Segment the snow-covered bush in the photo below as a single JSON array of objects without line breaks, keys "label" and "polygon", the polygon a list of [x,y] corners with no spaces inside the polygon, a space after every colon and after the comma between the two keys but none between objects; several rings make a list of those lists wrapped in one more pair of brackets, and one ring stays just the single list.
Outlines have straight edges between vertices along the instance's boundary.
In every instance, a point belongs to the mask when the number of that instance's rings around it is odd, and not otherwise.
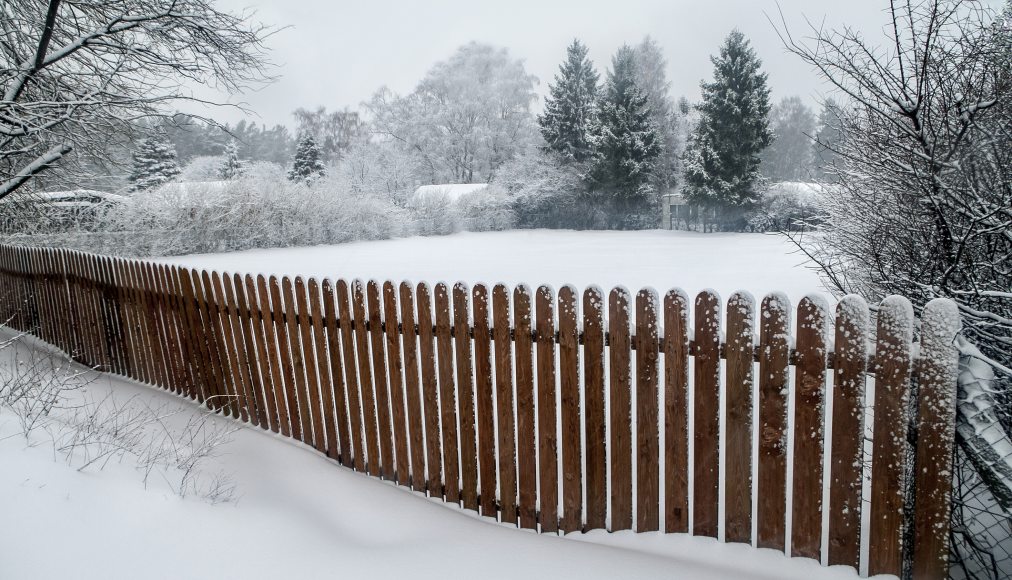
[{"label": "snow-covered bush", "polygon": [[325,177],[310,183],[292,183],[286,179],[284,167],[268,163],[255,163],[241,177],[234,180],[168,184],[152,190],[137,193],[108,216],[105,225],[106,231],[117,236],[117,243],[125,246],[114,251],[136,255],[170,255],[187,253],[231,251],[254,248],[337,243],[363,239],[380,239],[406,234],[404,212],[383,198],[346,191],[338,181]]},{"label": "snow-covered bush", "polygon": [[834,186],[804,182],[778,182],[770,185],[756,206],[745,217],[747,230],[759,232],[779,231],[784,232],[810,229],[821,224],[822,207],[827,196],[834,195]]},{"label": "snow-covered bush", "polygon": [[219,172],[225,158],[223,156],[209,155],[195,157],[184,166],[179,176],[179,181],[207,181],[219,179]]},{"label": "snow-covered bush", "polygon": [[580,166],[576,164],[563,165],[554,156],[535,151],[531,151],[504,164],[497,172],[493,184],[507,193],[511,198],[517,226],[521,228],[560,228],[593,229],[605,227],[608,218],[601,208],[588,203],[584,184],[580,175]]},{"label": "snow-covered bush", "polygon": [[410,214],[414,232],[421,235],[445,235],[460,231],[460,223],[458,215],[458,209],[449,195],[442,192],[435,192],[430,195],[413,197],[408,203],[408,210]]},{"label": "snow-covered bush", "polygon": [[483,190],[464,195],[456,202],[456,212],[463,230],[470,231],[501,231],[515,228],[516,222],[516,215],[513,207],[512,198],[501,188],[497,186],[491,186]]}]

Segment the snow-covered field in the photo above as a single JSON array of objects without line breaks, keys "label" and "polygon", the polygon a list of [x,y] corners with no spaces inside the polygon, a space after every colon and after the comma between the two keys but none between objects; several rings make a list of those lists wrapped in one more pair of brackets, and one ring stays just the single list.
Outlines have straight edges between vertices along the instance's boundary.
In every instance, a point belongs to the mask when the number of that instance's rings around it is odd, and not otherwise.
[{"label": "snow-covered field", "polygon": [[[237,487],[238,501],[215,505],[190,497],[183,500],[155,477],[144,487],[141,475],[129,460],[79,472],[54,450],[51,437],[41,431],[25,441],[17,419],[7,408],[0,411],[0,579],[232,578],[539,578],[829,579],[857,577],[850,568],[823,568],[812,560],[788,558],[778,552],[680,535],[593,532],[560,537],[517,530],[347,469],[303,446],[248,426],[234,433],[209,468],[229,473]],[[171,420],[180,423],[201,412],[189,402],[142,385],[86,371],[94,380],[70,400],[101,399],[111,391],[120,402],[181,409]],[[0,351],[0,365],[10,365],[14,347]],[[0,341],[11,336],[8,330],[0,330]],[[215,424],[229,420],[212,415]]]},{"label": "snow-covered field", "polygon": [[649,285],[660,292],[679,286],[691,295],[707,288],[715,289],[725,298],[737,290],[748,290],[758,299],[770,291],[784,291],[795,305],[805,294],[824,291],[818,276],[788,242],[775,235],[728,233],[706,234],[663,230],[628,232],[606,231],[556,231],[534,230],[480,233],[462,233],[446,236],[420,237],[325,246],[263,250],[175,257],[164,261],[221,271],[421,282],[525,283],[531,286],[548,283],[557,288],[568,283],[581,289],[593,283],[607,290],[620,284],[634,291]]}]

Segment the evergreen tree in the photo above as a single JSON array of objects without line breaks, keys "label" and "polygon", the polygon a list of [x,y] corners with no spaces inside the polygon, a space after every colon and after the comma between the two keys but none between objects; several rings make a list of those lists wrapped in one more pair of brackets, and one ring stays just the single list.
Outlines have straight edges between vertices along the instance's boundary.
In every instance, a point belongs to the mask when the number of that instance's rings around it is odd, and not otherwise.
[{"label": "evergreen tree", "polygon": [[598,89],[597,85],[599,76],[587,56],[588,50],[579,40],[575,40],[567,49],[567,61],[562,64],[553,84],[549,86],[550,95],[545,102],[545,111],[537,119],[548,150],[559,153],[564,159],[582,162],[589,158],[591,153],[589,134],[593,119]]},{"label": "evergreen tree", "polygon": [[300,140],[297,147],[292,167],[288,174],[288,179],[295,182],[306,181],[310,181],[325,174],[325,169],[321,157],[320,149],[313,138],[307,135]]},{"label": "evergreen tree", "polygon": [[831,99],[826,99],[817,122],[817,131],[813,145],[814,171],[816,177],[823,180],[832,180],[836,177],[833,168],[834,164],[838,161],[840,145],[844,137],[839,105]]},{"label": "evergreen tree", "polygon": [[243,165],[238,156],[239,146],[237,140],[231,139],[225,149],[224,160],[219,170],[219,177],[224,180],[230,180],[235,179],[241,176],[243,172]]},{"label": "evergreen tree", "polygon": [[129,178],[132,184],[131,191],[137,191],[150,189],[172,180],[179,175],[181,171],[178,165],[176,151],[172,143],[163,135],[159,134],[145,139],[133,154],[133,168]]},{"label": "evergreen tree", "polygon": [[759,201],[761,194],[757,186],[759,179],[760,154],[770,144],[772,135],[767,123],[770,109],[767,75],[760,71],[761,62],[742,33],[734,30],[721,47],[719,57],[710,57],[714,67],[714,80],[710,83],[702,82],[703,101],[697,108],[700,114],[699,122],[691,138],[685,156],[685,171],[686,195],[691,202],[711,206],[746,206]]},{"label": "evergreen tree", "polygon": [[[650,212],[653,200],[649,184],[656,159],[660,151],[660,138],[651,120],[647,96],[637,87],[635,53],[629,46],[623,46],[615,53],[599,105],[598,115],[593,132],[594,157],[590,177],[595,188],[610,199],[615,216],[621,220],[615,224],[622,227],[644,225],[651,220],[645,216]],[[633,223],[637,219],[641,220],[639,224]]]}]

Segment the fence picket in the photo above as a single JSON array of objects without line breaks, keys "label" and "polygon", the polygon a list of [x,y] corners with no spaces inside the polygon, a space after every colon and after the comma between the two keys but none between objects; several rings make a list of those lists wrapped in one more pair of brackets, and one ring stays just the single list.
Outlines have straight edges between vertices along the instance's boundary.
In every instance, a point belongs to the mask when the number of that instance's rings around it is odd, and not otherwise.
[{"label": "fence picket", "polygon": [[297,408],[297,413],[293,413],[293,423],[296,415],[300,424],[301,435],[300,440],[312,446],[314,441],[313,436],[314,427],[310,401],[308,379],[309,367],[302,340],[302,329],[305,325],[300,319],[305,318],[305,314],[298,306],[296,299],[296,291],[292,279],[286,276],[282,278],[282,289],[284,304],[284,320],[287,326],[287,331],[291,365],[294,376],[294,388],[288,391],[290,408]]},{"label": "fence picket", "polygon": [[362,471],[366,470],[365,444],[363,436],[361,404],[358,384],[357,359],[355,351],[354,325],[352,312],[350,304],[350,291],[346,281],[339,279],[336,283],[337,297],[340,319],[341,341],[345,375],[345,383],[348,401],[348,411],[353,453],[353,463],[355,470]]},{"label": "fence picket", "polygon": [[[344,370],[344,361],[341,349],[341,338],[338,322],[337,304],[332,282],[325,278],[322,284],[323,303],[326,331],[327,352],[330,365],[330,378],[335,416],[333,420],[337,431],[337,439],[328,441],[328,454],[334,458],[339,458],[343,465],[350,468],[354,466],[349,421],[349,415]],[[347,321],[343,320],[343,327],[347,327]]]},{"label": "fence picket", "polygon": [[519,524],[521,528],[537,530],[537,468],[536,411],[534,381],[531,291],[525,285],[518,285],[513,291],[513,309],[516,380],[518,492]]},{"label": "fence picket", "polygon": [[223,290],[221,276],[214,270],[211,274],[211,280],[215,305],[216,335],[220,353],[223,374],[226,378],[231,416],[246,421],[248,420],[244,389],[241,383],[238,358],[239,350],[233,340],[234,336],[232,330],[231,318]]},{"label": "fence picket", "polygon": [[797,313],[797,349],[795,367],[795,409],[794,420],[791,555],[821,559],[821,530],[822,518],[825,391],[829,315],[823,302],[815,297],[805,297],[799,303]]},{"label": "fence picket", "polygon": [[688,297],[682,290],[676,289],[668,292],[664,299],[664,358],[665,362],[664,389],[664,429],[665,533],[687,533],[689,528],[688,447],[688,433],[689,319]]},{"label": "fence picket", "polygon": [[770,294],[762,300],[760,322],[759,400],[758,409],[759,416],[757,486],[757,534],[756,543],[758,547],[784,551],[786,546],[786,513],[787,403],[790,345],[790,306],[786,297],[780,294]]},{"label": "fence picket", "polygon": [[404,357],[406,406],[410,446],[412,488],[424,493],[426,487],[424,428],[425,424],[422,411],[420,391],[418,348],[418,334],[415,321],[415,302],[411,285],[404,281],[400,286],[400,306],[401,318],[404,331],[402,340]]},{"label": "fence picket", "polygon": [[446,502],[460,503],[460,474],[458,450],[458,436],[456,402],[456,388],[453,376],[453,342],[451,334],[449,290],[445,284],[440,283],[435,286],[434,297],[438,362],[440,417],[442,431],[443,477]]},{"label": "fence picket", "polygon": [[[396,461],[397,484],[408,486],[410,481],[407,425],[405,415],[405,400],[402,357],[401,352],[401,332],[398,321],[397,300],[397,292],[392,282],[386,281],[383,285],[383,297],[387,361],[389,370],[391,415]],[[413,332],[413,328],[406,331]]]},{"label": "fence picket", "polygon": [[377,476],[381,475],[381,461],[375,398],[373,388],[372,370],[370,364],[370,353],[365,300],[365,287],[361,280],[354,280],[351,286],[353,309],[353,324],[358,362],[359,390],[365,435],[367,459],[367,468],[370,475]]},{"label": "fence picket", "polygon": [[366,287],[368,303],[368,318],[370,326],[371,349],[373,366],[372,371],[376,401],[379,445],[382,458],[381,467],[382,476],[386,479],[395,479],[395,462],[394,457],[390,402],[385,354],[385,345],[379,285],[374,281],[369,281]]},{"label": "fence picket", "polygon": [[482,515],[495,518],[498,514],[498,464],[496,443],[494,396],[490,322],[491,304],[489,294],[485,285],[477,283],[472,290],[473,301],[475,396],[477,419],[477,447],[479,471],[480,496],[479,500]]},{"label": "fence picket", "polygon": [[611,486],[611,531],[632,529],[632,477],[631,376],[631,346],[629,294],[624,288],[614,288],[609,295],[609,336],[610,340],[609,357],[610,376],[611,464],[610,482]]},{"label": "fence picket", "polygon": [[636,296],[636,435],[636,528],[636,532],[655,531],[659,530],[659,504],[660,498],[659,465],[659,427],[658,423],[659,401],[658,384],[659,368],[658,364],[659,352],[658,301],[656,293],[651,289],[642,289]]},{"label": "fence picket", "polygon": [[843,298],[837,305],[835,341],[833,403],[830,476],[828,561],[832,564],[850,565],[859,571],[860,557],[862,497],[865,398],[864,394],[867,351],[868,308],[862,298],[851,295]]},{"label": "fence picket", "polygon": [[439,413],[434,344],[434,329],[432,313],[432,303],[428,286],[424,282],[417,285],[416,296],[418,312],[417,319],[419,330],[419,345],[423,410],[425,430],[426,461],[428,481],[427,486],[430,496],[443,497],[444,493],[442,475],[442,455],[439,425]]},{"label": "fence picket", "polygon": [[537,289],[535,301],[537,338],[537,397],[538,445],[540,513],[539,520],[542,532],[557,532],[559,524],[558,513],[558,462],[557,447],[555,347],[554,316],[554,293],[550,287],[542,286]]},{"label": "fence picket", "polygon": [[493,307],[493,339],[495,351],[495,378],[499,457],[501,521],[518,524],[517,501],[517,486],[515,434],[514,397],[510,332],[510,293],[507,287],[498,283],[492,289]]},{"label": "fence picket", "polygon": [[956,345],[956,335],[960,327],[960,317],[957,305],[950,300],[934,299],[927,304],[922,313],[920,353],[917,363],[919,398],[917,405],[917,422],[918,436],[914,469],[915,489],[913,521],[913,552],[912,577],[921,580],[940,580],[948,576],[949,534],[956,396],[955,376],[958,371],[959,355]]},{"label": "fence picket", "polygon": [[584,370],[584,395],[586,458],[586,511],[587,529],[605,529],[607,520],[607,438],[605,392],[605,369],[604,318],[605,298],[603,293],[597,286],[585,289],[583,300]]},{"label": "fence picket", "polygon": [[260,342],[258,346],[258,352],[265,361],[263,370],[265,391],[264,395],[271,431],[276,433],[280,432],[286,436],[289,432],[283,395],[282,371],[277,346],[277,340],[273,320],[273,314],[267,280],[262,274],[256,277],[256,287],[254,292],[253,285],[254,281],[251,276],[247,276],[245,281],[251,298],[256,295],[257,299],[258,318],[254,322]]},{"label": "fence picket", "polygon": [[908,410],[912,367],[913,310],[908,300],[898,296],[889,296],[880,303],[877,315],[874,421],[870,515],[868,575],[887,574],[901,576],[903,553],[903,514],[906,477],[905,471],[907,432],[910,419]]},{"label": "fence picket", "polygon": [[233,308],[233,325],[237,334],[235,342],[243,344],[241,359],[248,409],[252,424],[268,430],[267,415],[263,395],[264,391],[260,371],[267,365],[266,361],[260,358],[251,325],[256,321],[251,311],[243,279],[238,273],[232,276],[225,278],[225,290],[230,304]]},{"label": "fence picket", "polygon": [[581,437],[582,432],[579,369],[579,338],[577,298],[578,294],[574,287],[567,285],[560,288],[558,300],[559,340],[560,405],[562,442],[563,515],[561,523],[563,533],[582,530],[582,487],[583,483]]},{"label": "fence picket", "polygon": [[726,315],[726,408],[725,420],[726,438],[725,461],[725,541],[751,543],[752,515],[752,410],[754,335],[754,300],[748,293],[736,292],[729,298]]},{"label": "fence picket", "polygon": [[719,461],[719,447],[721,443],[719,434],[720,372],[720,298],[713,291],[703,291],[697,297],[695,303],[695,334],[694,405],[693,409],[694,431],[694,446],[693,531],[694,535],[718,537],[719,481],[721,471]]},{"label": "fence picket", "polygon": [[456,370],[457,397],[460,427],[460,443],[462,495],[462,504],[467,509],[478,510],[478,481],[476,423],[472,361],[471,354],[472,345],[469,301],[470,291],[465,283],[456,283],[453,288],[453,322]]},{"label": "fence picket", "polygon": [[298,318],[306,380],[306,386],[302,393],[306,393],[309,413],[313,428],[313,434],[312,443],[313,447],[322,453],[326,453],[326,428],[322,412],[321,378],[315,339],[314,334],[314,326],[319,319],[318,313],[314,316],[310,306],[307,285],[302,277],[296,277],[295,281],[296,307],[298,311]]}]

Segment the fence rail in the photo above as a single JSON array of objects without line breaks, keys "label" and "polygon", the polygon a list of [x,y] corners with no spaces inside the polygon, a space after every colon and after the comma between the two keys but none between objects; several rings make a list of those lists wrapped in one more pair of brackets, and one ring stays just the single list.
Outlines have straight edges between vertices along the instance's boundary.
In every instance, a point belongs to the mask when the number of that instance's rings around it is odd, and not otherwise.
[{"label": "fence rail", "polygon": [[786,297],[772,293],[757,306],[748,293],[736,293],[723,305],[716,293],[704,291],[692,300],[678,289],[667,292],[585,289],[516,286],[419,285],[225,274],[56,249],[0,246],[0,320],[62,348],[83,364],[167,389],[233,418],[300,440],[344,465],[528,529],[560,533],[600,529],[689,533],[765,547],[877,574],[909,572],[916,578],[946,577],[955,385],[950,383],[957,326],[950,301],[933,301],[923,311],[919,345],[913,342],[914,315],[908,300],[893,296],[882,302],[872,329],[867,305],[856,295],[843,298],[832,313],[818,298],[803,298],[793,318]]}]

